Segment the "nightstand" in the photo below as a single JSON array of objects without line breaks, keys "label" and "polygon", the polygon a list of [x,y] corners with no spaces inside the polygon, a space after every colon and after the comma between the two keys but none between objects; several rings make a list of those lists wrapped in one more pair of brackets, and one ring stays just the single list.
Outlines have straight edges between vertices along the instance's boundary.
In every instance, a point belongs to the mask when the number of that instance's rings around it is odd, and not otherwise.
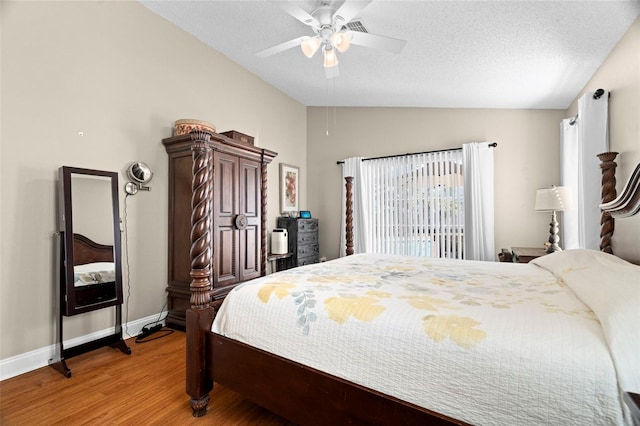
[{"label": "nightstand", "polygon": [[271,266],[271,272],[277,272],[282,268],[279,268],[279,264],[278,260],[285,259],[292,257],[293,253],[287,253],[283,254],[268,254],[267,259],[270,262]]},{"label": "nightstand", "polygon": [[538,257],[546,255],[546,249],[544,248],[514,247],[511,247],[512,253],[513,262],[520,263],[528,263],[532,260]]}]

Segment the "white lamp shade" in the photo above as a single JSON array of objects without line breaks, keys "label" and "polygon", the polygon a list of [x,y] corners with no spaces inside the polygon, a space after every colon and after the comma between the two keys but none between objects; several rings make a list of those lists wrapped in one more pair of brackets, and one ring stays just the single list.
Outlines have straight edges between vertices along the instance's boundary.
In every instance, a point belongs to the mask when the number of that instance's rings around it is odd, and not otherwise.
[{"label": "white lamp shade", "polygon": [[338,60],[335,51],[335,49],[331,48],[329,49],[325,49],[324,52],[324,67],[328,67],[326,68],[333,67],[337,65],[338,65]]},{"label": "white lamp shade", "polygon": [[320,47],[321,43],[318,37],[309,37],[304,40],[301,44],[301,48],[304,54],[308,58],[312,58],[315,53],[318,49]]},{"label": "white lamp shade", "polygon": [[570,190],[568,187],[558,186],[552,186],[554,187],[539,189],[536,192],[535,207],[535,211],[564,211],[572,209],[572,199]]},{"label": "white lamp shade", "polygon": [[346,52],[350,46],[351,38],[351,34],[344,32],[336,32],[331,35],[331,41],[335,48],[341,53]]}]

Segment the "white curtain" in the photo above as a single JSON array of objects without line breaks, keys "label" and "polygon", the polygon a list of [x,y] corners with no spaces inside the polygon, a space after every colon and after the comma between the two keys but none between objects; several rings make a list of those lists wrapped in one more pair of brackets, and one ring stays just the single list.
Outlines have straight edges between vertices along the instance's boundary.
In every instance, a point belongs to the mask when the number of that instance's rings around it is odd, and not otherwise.
[{"label": "white curtain", "polygon": [[[398,254],[435,257],[462,258],[464,243],[464,206],[462,168],[462,153],[458,150],[368,160],[355,165],[350,159],[344,161],[343,176],[355,175],[354,185],[354,252]],[[342,242],[341,253],[345,250]],[[357,205],[363,206],[358,210]]]},{"label": "white curtain", "polygon": [[600,193],[601,172],[597,154],[609,151],[608,128],[608,99],[609,95],[607,91],[598,99],[593,99],[593,92],[587,92],[578,100],[578,115],[573,126],[565,126],[563,120],[561,139],[561,185],[572,187],[572,193],[575,197],[574,204],[577,208],[575,212],[569,211],[563,214],[564,242],[559,243],[566,248],[583,248],[599,250],[600,240],[600,209],[601,191]]},{"label": "white curtain", "polygon": [[579,231],[579,225],[578,190],[579,185],[578,170],[578,127],[574,119],[566,119],[561,122],[561,150],[560,154],[561,174],[561,185],[568,188],[574,201],[575,208],[562,212],[562,220],[560,244],[564,249],[573,249],[580,248]]},{"label": "white curtain", "polygon": [[463,145],[465,225],[465,259],[472,260],[495,260],[494,225],[494,170],[493,149],[489,147],[487,142],[481,143],[468,143]]},{"label": "white curtain", "polygon": [[367,251],[366,242],[364,238],[366,234],[366,224],[363,212],[366,208],[364,195],[366,192],[364,189],[365,181],[362,174],[362,157],[353,157],[345,160],[342,169],[342,197],[340,243],[340,257],[346,256],[346,232],[345,228],[346,216],[346,198],[345,177],[353,177],[352,198],[353,220],[354,253],[362,253]]}]

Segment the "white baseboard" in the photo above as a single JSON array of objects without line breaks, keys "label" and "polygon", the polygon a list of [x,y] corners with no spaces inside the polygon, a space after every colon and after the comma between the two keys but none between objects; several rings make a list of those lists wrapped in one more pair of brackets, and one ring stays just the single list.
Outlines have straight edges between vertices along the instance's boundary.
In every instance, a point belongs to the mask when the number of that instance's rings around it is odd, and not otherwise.
[{"label": "white baseboard", "polygon": [[[49,365],[50,361],[55,357],[58,350],[55,344],[5,359],[0,360],[0,381]],[[155,323],[160,318],[166,317],[166,311],[160,314],[156,314],[123,324],[123,339],[137,336],[144,326],[150,323]],[[97,332],[64,341],[64,347],[69,348],[105,337],[114,334],[113,328],[108,328]]]}]

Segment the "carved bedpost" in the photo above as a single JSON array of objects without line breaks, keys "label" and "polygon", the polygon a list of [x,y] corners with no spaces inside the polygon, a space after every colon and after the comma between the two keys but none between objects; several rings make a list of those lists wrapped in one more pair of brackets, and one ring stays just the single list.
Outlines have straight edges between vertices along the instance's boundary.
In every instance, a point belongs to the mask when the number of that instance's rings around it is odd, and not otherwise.
[{"label": "carved bedpost", "polygon": [[192,174],[193,179],[192,184],[191,247],[190,253],[191,261],[191,275],[193,279],[190,286],[191,292],[190,301],[193,309],[202,309],[209,306],[211,285],[210,279],[211,275],[211,221],[210,212],[212,180],[213,176],[210,172],[211,155],[212,149],[206,144],[210,139],[210,134],[203,132],[193,132],[191,138],[197,138],[192,144],[193,165]]},{"label": "carved bedpost", "polygon": [[209,391],[213,388],[206,366],[206,350],[207,334],[213,318],[214,309],[210,306],[212,244],[211,243],[211,215],[210,208],[212,200],[213,177],[212,150],[208,143],[211,136],[208,132],[200,131],[195,131],[190,134],[192,139],[191,147],[193,159],[192,178],[191,248],[190,252],[191,262],[191,270],[190,299],[191,307],[186,313],[187,352],[186,356],[187,382],[187,392],[191,397],[190,402],[194,417],[199,417],[206,414],[209,397]]},{"label": "carved bedpost", "polygon": [[[600,167],[602,172],[601,189],[601,204],[609,202],[616,198],[616,182],[615,173],[617,164],[613,161],[618,154],[617,152],[606,152],[597,155],[601,162]],[[602,211],[600,223],[601,225],[600,239],[601,237],[600,248],[601,251],[613,254],[611,244],[611,240],[614,230],[614,219],[608,212]]]},{"label": "carved bedpost", "polygon": [[267,252],[267,164],[264,160],[264,150],[263,148],[261,158],[261,261],[261,276],[266,276]]},{"label": "carved bedpost", "polygon": [[345,177],[346,197],[346,229],[345,227],[346,235],[346,256],[354,254],[353,243],[353,220],[352,197],[353,177]]}]

